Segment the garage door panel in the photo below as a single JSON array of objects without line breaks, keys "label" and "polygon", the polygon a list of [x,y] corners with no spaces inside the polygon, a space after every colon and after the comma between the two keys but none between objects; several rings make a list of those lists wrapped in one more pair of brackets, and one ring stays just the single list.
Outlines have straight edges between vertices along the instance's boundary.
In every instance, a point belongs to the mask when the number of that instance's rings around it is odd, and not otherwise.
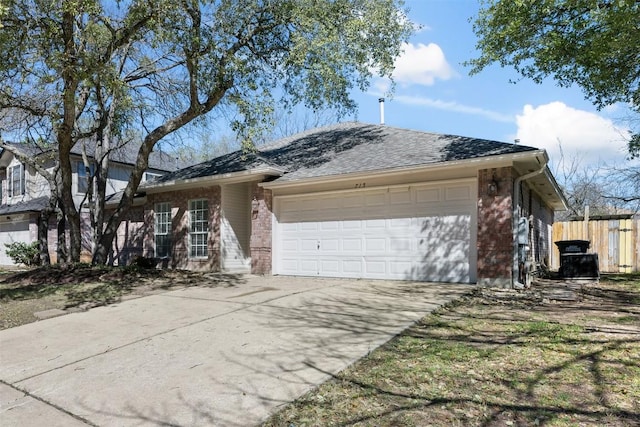
[{"label": "garage door panel", "polygon": [[356,275],[356,278],[363,273],[363,267],[361,258],[353,258],[351,259],[346,259],[342,260],[342,271],[347,274],[351,276]]},{"label": "garage door panel", "polygon": [[342,239],[342,248],[344,252],[352,252],[361,253],[362,249],[362,239],[358,237],[359,238],[351,238],[347,237]]},{"label": "garage door panel", "polygon": [[299,226],[301,231],[305,232],[306,231],[311,231],[315,232],[319,230],[319,224],[316,222],[303,222]]},{"label": "garage door panel", "polygon": [[406,252],[410,253],[416,249],[417,245],[413,245],[411,241],[419,242],[420,239],[416,239],[407,237],[408,238],[390,238],[389,245],[390,250],[394,252],[402,252],[400,253]]},{"label": "garage door panel", "polygon": [[389,229],[394,230],[398,229],[402,231],[403,230],[411,227],[415,224],[412,218],[393,218],[389,220]]},{"label": "garage door panel", "polygon": [[405,190],[397,191],[393,191],[389,193],[389,203],[394,206],[405,205],[409,205],[413,203],[413,193],[407,189]]},{"label": "garage door panel", "polygon": [[293,238],[295,239],[283,239],[282,244],[282,248],[284,251],[288,251],[297,252],[298,250],[298,243],[299,243],[298,239]]},{"label": "garage door panel", "polygon": [[[434,281],[469,282],[475,280],[475,261],[471,259],[471,249],[475,244],[475,210],[474,189],[472,182],[453,185],[427,186],[411,188],[395,188],[356,195],[329,194],[314,198],[317,205],[339,206],[339,209],[322,209],[300,212],[294,198],[286,200],[293,203],[279,204],[276,196],[276,224],[274,238],[280,241],[275,247],[280,248],[274,255],[274,272],[282,274],[317,275],[332,277],[352,277]],[[296,209],[299,216],[295,221],[290,214]],[[299,242],[297,246],[291,243],[292,239]],[[294,220],[295,226],[285,222]]]},{"label": "garage door panel", "polygon": [[6,253],[7,248],[4,244],[9,244],[17,242],[31,243],[31,234],[29,228],[29,221],[17,221],[15,222],[6,222],[0,223],[0,265],[14,265],[13,261]]},{"label": "garage door panel", "polygon": [[316,275],[319,270],[319,260],[304,259],[300,261],[300,270],[302,274],[309,275]]},{"label": "garage door panel", "polygon": [[368,207],[376,207],[385,206],[387,203],[387,193],[382,193],[378,194],[373,194],[365,197],[365,205]]},{"label": "garage door panel", "polygon": [[326,222],[321,222],[321,227],[322,231],[330,231],[339,230],[340,228],[340,223],[337,221],[330,221]]},{"label": "garage door panel", "polygon": [[387,261],[384,259],[365,259],[365,270],[369,275],[374,276],[386,276],[387,271],[386,267]]},{"label": "garage door panel", "polygon": [[416,200],[418,203],[433,202],[438,202],[440,199],[440,189],[418,189],[416,192]]},{"label": "garage door panel", "polygon": [[320,242],[320,248],[322,252],[326,252],[333,253],[339,251],[340,247],[340,241],[339,237],[334,239],[322,239]]},{"label": "garage door panel", "polygon": [[359,220],[349,220],[345,221],[342,221],[342,229],[345,230],[358,230],[362,229],[362,222]]},{"label": "garage door panel", "polygon": [[363,206],[364,202],[364,197],[361,195],[348,195],[342,198],[342,207],[345,208],[360,208]]},{"label": "garage door panel", "polygon": [[322,260],[321,263],[321,271],[325,272],[328,274],[333,274],[338,275],[340,272],[340,262],[337,260]]},{"label": "garage door panel", "polygon": [[365,253],[368,254],[372,252],[378,252],[387,253],[387,240],[384,238],[366,238],[365,243],[365,249],[366,249]]},{"label": "garage door panel", "polygon": [[303,252],[309,252],[314,254],[317,252],[318,246],[318,240],[314,239],[301,239],[300,242],[300,251]]},{"label": "garage door panel", "polygon": [[299,272],[298,264],[298,260],[285,257],[283,257],[281,263],[282,274],[294,274],[294,275]]},{"label": "garage door panel", "polygon": [[364,224],[366,229],[370,230],[371,229],[377,229],[377,230],[381,229],[385,229],[386,225],[386,220],[384,219],[368,219],[370,220],[366,220]]},{"label": "garage door panel", "polygon": [[471,200],[471,196],[470,187],[468,186],[456,186],[454,187],[447,187],[445,190],[445,201]]}]

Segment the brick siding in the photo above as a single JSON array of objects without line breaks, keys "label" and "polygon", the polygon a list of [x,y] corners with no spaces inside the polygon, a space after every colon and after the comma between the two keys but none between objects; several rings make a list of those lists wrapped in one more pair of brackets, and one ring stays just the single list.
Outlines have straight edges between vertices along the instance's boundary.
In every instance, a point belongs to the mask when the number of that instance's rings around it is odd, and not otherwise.
[{"label": "brick siding", "polygon": [[251,271],[254,274],[271,274],[272,270],[272,197],[271,190],[266,190],[254,183],[251,208],[251,237],[250,241]]},{"label": "brick siding", "polygon": [[[478,175],[478,224],[477,247],[477,275],[478,285],[487,286],[510,287],[511,281],[513,244],[512,237],[512,198],[514,170],[510,167],[479,170]],[[489,186],[494,181],[498,186],[494,193],[490,193]]]},{"label": "brick siding", "polygon": [[[168,202],[171,206],[172,219],[171,246],[171,258],[163,259],[160,266],[165,268],[184,269],[200,271],[220,271],[220,211],[221,193],[219,185],[205,188],[166,192],[149,195],[144,208],[145,228],[143,243],[144,255],[148,257],[155,257],[154,231],[155,215],[155,203]],[[190,258],[189,253],[189,200],[204,199],[208,200],[209,218],[209,234],[207,251],[208,255],[206,258]]]}]

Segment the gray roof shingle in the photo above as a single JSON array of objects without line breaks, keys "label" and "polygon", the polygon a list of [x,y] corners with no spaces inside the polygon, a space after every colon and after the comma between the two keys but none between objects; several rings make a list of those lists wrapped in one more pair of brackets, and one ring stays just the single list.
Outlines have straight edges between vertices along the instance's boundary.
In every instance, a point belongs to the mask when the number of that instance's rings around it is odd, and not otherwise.
[{"label": "gray roof shingle", "polygon": [[238,151],[166,175],[153,182],[166,182],[243,171],[263,166],[275,167],[286,172],[278,181],[284,181],[352,173],[402,168],[537,150],[536,148],[482,139],[451,135],[438,134],[379,125],[348,122],[303,132],[260,147],[253,153]]},{"label": "gray roof shingle", "polygon": [[8,205],[4,205],[0,206],[0,215],[6,215],[22,213],[27,212],[37,212],[41,211],[48,205],[49,201],[49,196],[42,196],[37,198],[26,201]]},{"label": "gray roof shingle", "polygon": [[[163,151],[152,151],[149,156],[148,164],[148,168],[163,171],[173,171],[187,167],[189,163],[174,157]],[[122,146],[112,152],[110,159],[115,162],[131,165],[135,164],[139,147],[136,143],[131,143]],[[18,147],[24,154],[32,156],[39,156],[47,154],[53,155],[55,152],[55,146],[48,148],[44,148],[33,144],[29,144],[5,142],[7,144]],[[85,141],[85,146],[87,154],[90,158],[94,156],[95,144],[89,141]],[[77,143],[71,150],[71,154],[82,156],[82,143]]]}]

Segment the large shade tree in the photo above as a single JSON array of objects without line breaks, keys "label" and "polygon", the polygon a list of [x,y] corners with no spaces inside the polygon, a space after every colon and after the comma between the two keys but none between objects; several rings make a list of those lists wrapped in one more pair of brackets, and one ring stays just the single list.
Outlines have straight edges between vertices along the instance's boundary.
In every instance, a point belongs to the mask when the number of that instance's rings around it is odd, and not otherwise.
[{"label": "large shade tree", "polygon": [[576,84],[582,88],[586,96],[599,108],[619,102],[628,104],[633,112],[630,124],[635,131],[629,141],[629,152],[632,157],[640,155],[640,18],[640,3],[636,0],[485,0],[473,26],[478,39],[477,47],[480,53],[479,57],[469,61],[474,74],[493,63],[512,67],[523,76],[539,83],[549,76],[562,86],[570,86]]},{"label": "large shade tree", "polygon": [[[349,94],[354,88],[366,89],[374,72],[389,78],[402,43],[410,36],[413,27],[406,17],[401,0],[184,0],[172,2],[164,0],[101,1],[97,0],[4,0],[1,10],[3,27],[0,33],[0,106],[4,116],[20,117],[4,133],[26,138],[35,128],[55,135],[59,176],[57,192],[70,228],[70,260],[79,260],[81,241],[79,211],[72,198],[70,152],[80,140],[95,143],[96,179],[94,263],[105,263],[117,229],[127,213],[148,162],[149,154],[160,140],[218,110],[229,113],[231,127],[248,148],[254,136],[270,125],[270,114],[277,108],[287,109],[300,103],[312,109],[329,108],[345,113],[356,108]],[[139,135],[136,164],[116,210],[109,215],[104,215],[104,195],[110,152],[132,134]]]}]

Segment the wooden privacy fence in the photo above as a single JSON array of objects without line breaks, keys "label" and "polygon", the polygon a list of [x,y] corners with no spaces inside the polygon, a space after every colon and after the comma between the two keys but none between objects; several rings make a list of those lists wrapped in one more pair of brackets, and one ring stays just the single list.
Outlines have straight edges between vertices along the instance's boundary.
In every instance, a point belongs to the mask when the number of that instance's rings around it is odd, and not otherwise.
[{"label": "wooden privacy fence", "polygon": [[[588,221],[580,220],[559,222],[553,223],[552,236],[552,241],[569,240],[588,240],[592,243],[588,252],[598,254],[600,272],[607,273],[627,273],[640,271],[640,240],[639,236],[640,224],[640,218],[621,218],[613,216],[607,219],[593,218]],[[553,244],[551,268],[557,270],[560,264],[560,258],[557,246]]]}]

